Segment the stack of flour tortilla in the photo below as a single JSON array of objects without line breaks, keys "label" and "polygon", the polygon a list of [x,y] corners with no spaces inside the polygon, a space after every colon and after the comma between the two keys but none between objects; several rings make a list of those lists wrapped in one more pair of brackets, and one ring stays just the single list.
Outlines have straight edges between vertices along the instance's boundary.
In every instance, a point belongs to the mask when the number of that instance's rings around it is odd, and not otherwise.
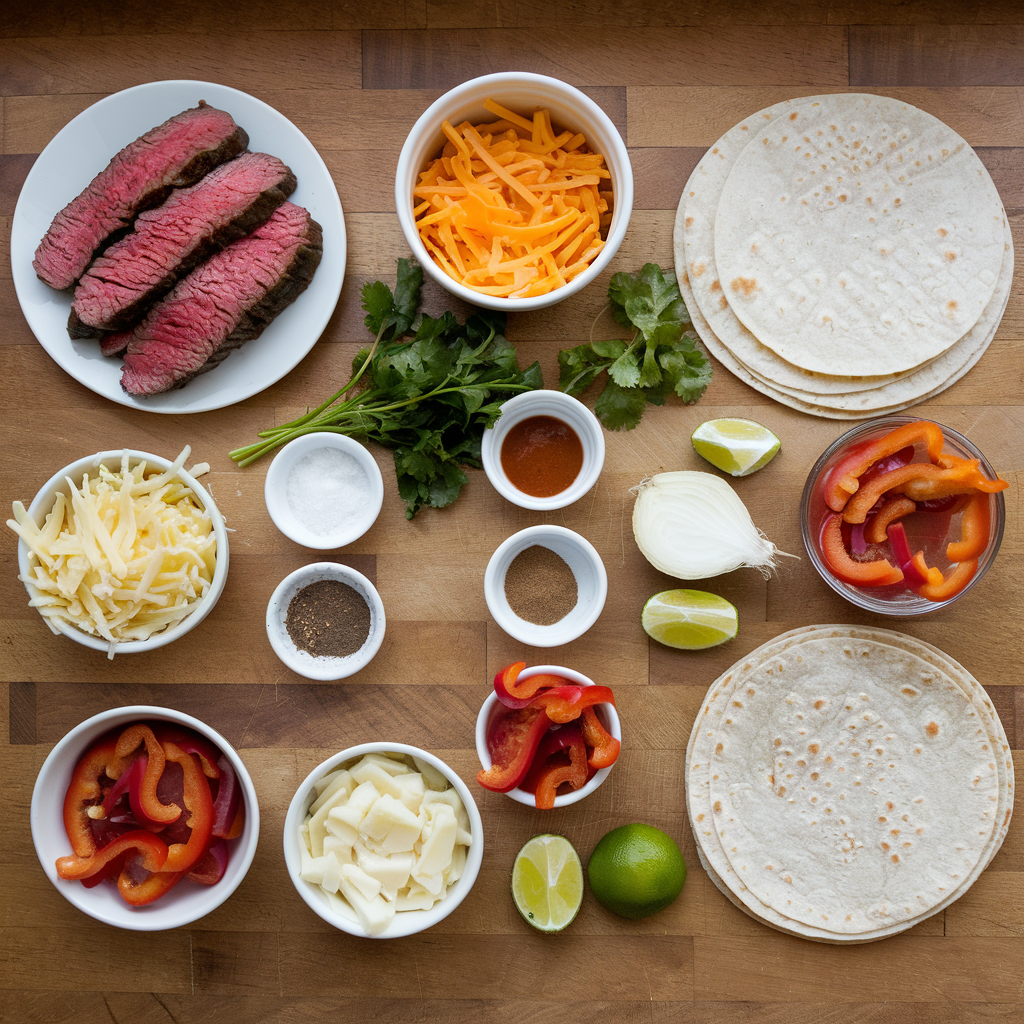
[{"label": "stack of flour tortilla", "polygon": [[696,719],[687,750],[686,783],[688,814],[703,867],[724,895],[753,918],[789,934],[832,943],[864,942],[896,934],[936,913],[964,894],[999,849],[1009,825],[1013,798],[1013,763],[1005,732],[985,690],[961,665],[934,647],[909,636],[878,628],[831,625],[806,627],[780,635],[735,665],[712,685]]},{"label": "stack of flour tortilla", "polygon": [[1012,280],[1014,249],[1005,210],[989,174],[972,148],[947,125],[920,109],[894,99],[863,94],[837,94],[789,100],[761,110],[731,129],[705,154],[688,181],[679,204],[674,231],[675,264],[681,291],[698,333],[713,355],[744,382],[787,406],[818,416],[851,419],[898,411],[938,393],[959,379],[977,362],[993,338],[1006,305]]}]

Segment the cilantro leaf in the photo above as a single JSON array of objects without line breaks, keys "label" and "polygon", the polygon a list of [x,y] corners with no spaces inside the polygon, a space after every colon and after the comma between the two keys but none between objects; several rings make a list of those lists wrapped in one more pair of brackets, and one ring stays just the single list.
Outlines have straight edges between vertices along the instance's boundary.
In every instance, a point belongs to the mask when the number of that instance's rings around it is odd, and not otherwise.
[{"label": "cilantro leaf", "polygon": [[636,275],[620,272],[611,277],[608,294],[611,309],[616,322],[635,331],[631,340],[599,341],[559,352],[559,387],[568,394],[579,395],[607,371],[606,385],[595,405],[595,412],[607,429],[632,429],[641,419],[645,404],[664,404],[666,395],[673,392],[686,402],[698,401],[711,379],[712,369],[707,355],[694,344],[694,333],[684,330],[692,323],[673,276],[666,276],[657,264],[646,264]]},{"label": "cilantro leaf", "polygon": [[399,260],[395,292],[379,281],[365,285],[362,294],[366,325],[377,337],[372,347],[359,352],[353,361],[353,378],[330,399],[293,422],[260,433],[261,441],[230,453],[243,466],[301,434],[324,428],[377,442],[393,451],[398,488],[410,520],[421,507],[441,508],[453,502],[467,479],[462,465],[481,467],[481,433],[498,419],[502,403],[515,394],[543,386],[539,362],[520,370],[514,346],[504,337],[505,316],[491,311],[476,311],[462,325],[450,310],[436,318],[423,314],[417,319],[423,270],[408,260]]}]

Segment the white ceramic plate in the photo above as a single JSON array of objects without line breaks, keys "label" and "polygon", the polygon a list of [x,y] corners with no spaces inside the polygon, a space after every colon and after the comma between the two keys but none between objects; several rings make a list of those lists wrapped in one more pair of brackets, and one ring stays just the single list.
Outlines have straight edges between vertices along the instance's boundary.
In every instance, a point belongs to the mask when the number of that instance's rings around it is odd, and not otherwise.
[{"label": "white ceramic plate", "polygon": [[[11,235],[12,272],[20,306],[35,336],[58,365],[87,388],[119,404],[165,414],[193,413],[222,408],[248,398],[279,380],[306,356],[327,325],[340,295],[346,263],[346,234],[341,204],[331,174],[311,143],[294,124],[269,105],[239,90],[211,83],[182,80],[147,83],[106,97],[79,114],[49,142],[29,173],[16,206]],[[277,155],[294,171],[299,185],[289,200],[306,208],[323,229],[323,257],[309,288],[258,338],[235,350],[218,366],[176,390],[147,398],[130,397],[120,387],[121,359],[102,356],[96,339],[70,340],[66,328],[72,295],[51,289],[37,278],[31,264],[35,250],[57,212],[78,195],[121,148],[162,122],[202,100],[229,112],[250,136],[249,149]]]}]

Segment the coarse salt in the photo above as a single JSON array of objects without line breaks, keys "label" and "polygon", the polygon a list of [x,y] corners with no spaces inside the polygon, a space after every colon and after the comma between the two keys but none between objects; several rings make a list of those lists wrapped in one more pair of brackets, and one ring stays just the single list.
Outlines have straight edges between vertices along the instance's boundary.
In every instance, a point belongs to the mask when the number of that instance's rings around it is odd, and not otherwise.
[{"label": "coarse salt", "polygon": [[323,447],[309,452],[297,460],[290,470],[286,485],[286,499],[295,518],[307,529],[318,536],[331,535],[363,517],[371,496],[370,480],[363,466],[349,453],[335,448]]}]

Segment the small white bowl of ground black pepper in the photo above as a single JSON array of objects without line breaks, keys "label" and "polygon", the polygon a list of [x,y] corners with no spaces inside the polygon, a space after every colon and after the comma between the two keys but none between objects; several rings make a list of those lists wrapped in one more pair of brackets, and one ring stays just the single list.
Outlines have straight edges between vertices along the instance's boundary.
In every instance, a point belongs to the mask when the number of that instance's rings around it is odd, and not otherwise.
[{"label": "small white bowl of ground black pepper", "polygon": [[268,637],[275,652],[284,664],[298,674],[314,680],[331,681],[351,676],[369,664],[382,644],[386,626],[384,606],[376,589],[369,579],[350,567],[334,562],[319,562],[302,567],[286,577],[275,590],[268,604],[266,621]]},{"label": "small white bowl of ground black pepper", "polygon": [[379,467],[366,447],[346,435],[329,432],[318,432],[304,435],[287,444],[276,456],[267,473],[265,484],[265,498],[269,514],[279,530],[296,543],[318,550],[333,550],[352,543],[368,531],[377,518],[383,503],[383,479]]},{"label": "small white bowl of ground black pepper", "polygon": [[603,610],[607,594],[607,574],[599,553],[585,538],[566,528],[553,525],[540,525],[525,529],[511,536],[496,549],[487,566],[484,582],[485,596],[490,613],[501,628],[512,637],[532,647],[556,647],[577,639],[595,623]]}]

